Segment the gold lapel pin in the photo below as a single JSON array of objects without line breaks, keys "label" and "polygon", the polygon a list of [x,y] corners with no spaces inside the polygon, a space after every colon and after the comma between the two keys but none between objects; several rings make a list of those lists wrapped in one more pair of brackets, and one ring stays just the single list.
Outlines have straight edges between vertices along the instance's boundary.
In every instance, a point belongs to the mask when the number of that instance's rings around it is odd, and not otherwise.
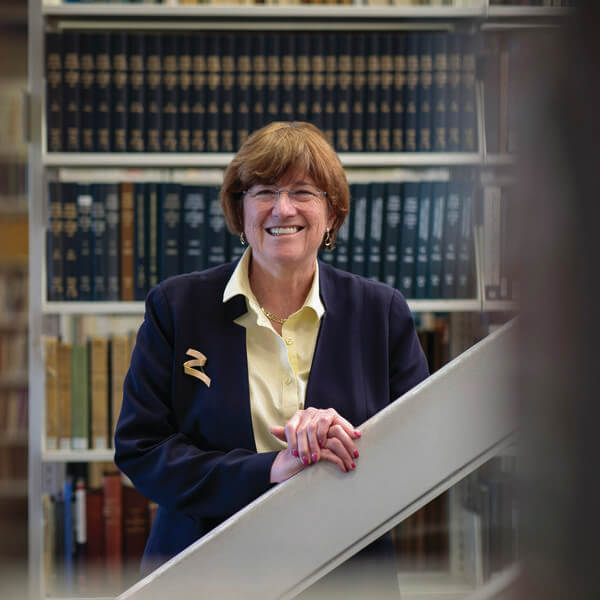
[{"label": "gold lapel pin", "polygon": [[[211,380],[202,368],[206,363],[207,359],[205,355],[198,351],[191,348],[187,350],[186,355],[194,358],[183,363],[185,373],[199,379],[207,385],[210,388]],[[194,368],[199,366],[199,369]]]}]

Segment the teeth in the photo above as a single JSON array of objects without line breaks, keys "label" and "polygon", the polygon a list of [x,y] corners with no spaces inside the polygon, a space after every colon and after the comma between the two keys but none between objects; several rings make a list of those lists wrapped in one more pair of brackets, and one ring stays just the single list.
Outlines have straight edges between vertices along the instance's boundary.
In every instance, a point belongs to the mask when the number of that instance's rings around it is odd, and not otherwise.
[{"label": "teeth", "polygon": [[289,234],[296,233],[300,228],[296,226],[292,226],[294,227],[279,227],[269,228],[268,230],[270,234],[277,236],[285,234]]}]

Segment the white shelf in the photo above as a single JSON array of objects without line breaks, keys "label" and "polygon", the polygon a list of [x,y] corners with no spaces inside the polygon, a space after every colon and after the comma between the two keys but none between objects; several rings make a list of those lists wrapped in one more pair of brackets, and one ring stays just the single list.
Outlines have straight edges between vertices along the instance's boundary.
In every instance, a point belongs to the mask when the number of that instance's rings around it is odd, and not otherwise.
[{"label": "white shelf", "polygon": [[114,449],[109,449],[105,450],[42,450],[42,460],[45,462],[112,462],[114,459]]},{"label": "white shelf", "polygon": [[490,6],[488,10],[488,18],[534,18],[557,17],[562,17],[573,14],[573,8],[551,7],[527,6]]},{"label": "white shelf", "polygon": [[425,19],[452,19],[459,18],[470,19],[485,16],[484,2],[477,2],[473,7],[417,6],[370,6],[327,4],[321,5],[269,6],[252,4],[242,6],[238,4],[224,5],[189,5],[143,4],[83,3],[48,5],[42,6],[42,14],[47,17],[91,18],[124,17],[151,19],[206,18],[235,19],[266,19],[289,18],[322,19],[327,18],[336,20],[355,19],[386,19],[390,18]]},{"label": "white shelf", "polygon": [[42,306],[42,312],[45,314],[76,315],[80,314],[95,315],[113,315],[117,314],[126,315],[144,315],[144,301],[138,302],[45,302]]},{"label": "white shelf", "polygon": [[432,300],[425,299],[421,300],[407,300],[409,308],[412,312],[477,312],[481,310],[481,303],[479,299],[462,299],[448,300],[440,299]]},{"label": "white shelf", "polygon": [[[178,168],[227,167],[234,155],[233,153],[71,153],[46,153],[43,157],[43,164],[47,167],[88,167],[151,168],[165,167]],[[414,153],[339,153],[342,164],[347,167],[391,167],[414,166],[475,166],[484,163],[480,153],[428,153],[424,152]]]}]

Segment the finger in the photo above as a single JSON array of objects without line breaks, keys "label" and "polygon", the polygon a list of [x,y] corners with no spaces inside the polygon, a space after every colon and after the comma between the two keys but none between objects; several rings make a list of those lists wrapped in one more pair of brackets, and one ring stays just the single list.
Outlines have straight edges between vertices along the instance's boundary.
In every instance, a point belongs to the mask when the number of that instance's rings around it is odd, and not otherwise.
[{"label": "finger", "polygon": [[345,465],[344,461],[338,456],[330,450],[324,447],[321,451],[321,459],[325,461],[330,462],[338,466],[341,471],[345,473],[349,471],[348,470]]},{"label": "finger", "polygon": [[346,419],[340,415],[335,411],[335,416],[333,424],[340,425],[352,439],[356,439],[362,435],[360,431],[354,428],[354,426]]},{"label": "finger", "polygon": [[359,458],[359,453],[352,439],[344,429],[339,425],[333,425],[328,432],[328,437],[332,438],[334,437],[341,441],[344,446],[351,457],[355,459]]},{"label": "finger", "polygon": [[336,414],[332,408],[331,411],[319,411],[317,418],[316,431],[316,436],[319,447],[321,448],[325,445],[329,429],[332,425]]},{"label": "finger", "polygon": [[269,429],[269,430],[275,437],[282,441],[287,441],[286,438],[285,427],[281,426],[274,426]]},{"label": "finger", "polygon": [[302,411],[297,411],[284,427],[285,433],[285,437],[288,444],[288,447],[293,455],[297,457],[299,456],[299,452],[297,440],[297,430],[299,425],[301,421],[301,415]]},{"label": "finger", "polygon": [[299,457],[303,464],[308,465],[315,461],[312,460],[312,453],[309,438],[309,431],[310,417],[306,411],[303,411],[300,424],[297,429],[297,445]]},{"label": "finger", "polygon": [[336,455],[343,461],[345,466],[347,470],[351,470],[356,468],[356,466],[351,455],[346,449],[344,445],[339,439],[335,438],[328,438],[326,444],[326,448],[332,452]]},{"label": "finger", "polygon": [[307,424],[307,435],[311,457],[312,462],[317,462],[320,458],[320,446],[317,432],[320,419],[320,411],[313,413],[312,417]]}]

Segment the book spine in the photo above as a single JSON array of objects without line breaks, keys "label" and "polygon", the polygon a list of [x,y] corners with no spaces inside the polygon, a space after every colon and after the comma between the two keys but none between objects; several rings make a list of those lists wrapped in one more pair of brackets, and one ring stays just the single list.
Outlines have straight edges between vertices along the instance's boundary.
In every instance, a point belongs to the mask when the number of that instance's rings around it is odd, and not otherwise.
[{"label": "book spine", "polygon": [[67,450],[71,449],[71,406],[72,402],[71,393],[71,344],[63,341],[58,341],[58,402],[59,408],[58,412],[59,416],[59,442],[58,447],[62,450]]},{"label": "book spine", "polygon": [[461,192],[460,188],[461,184],[457,182],[448,182],[444,230],[443,255],[443,263],[442,298],[456,298],[456,280],[457,246],[460,223],[461,201]]},{"label": "book spine", "polygon": [[90,406],[89,410],[90,420],[90,435],[91,449],[104,450],[109,447],[108,439],[109,435],[109,398],[108,375],[109,364],[108,359],[108,339],[101,337],[92,337],[89,342],[88,352],[89,360]]},{"label": "book spine", "polygon": [[146,183],[135,183],[134,186],[134,300],[139,301],[144,300],[148,290],[147,285],[147,264],[146,241]]},{"label": "book spine", "polygon": [[427,297],[427,286],[429,262],[429,244],[432,183],[426,181],[419,184],[418,229],[416,255],[415,280],[415,298],[422,299]]},{"label": "book spine", "polygon": [[109,341],[110,347],[110,429],[110,446],[114,448],[114,436],[116,427],[121,410],[123,395],[123,386],[129,363],[129,351],[128,353],[129,340],[127,335],[113,335]]},{"label": "book spine", "polygon": [[343,33],[338,35],[338,53],[337,70],[336,75],[337,79],[335,97],[334,101],[337,105],[337,109],[334,127],[335,137],[335,147],[338,152],[347,152],[351,150],[350,141],[351,119],[352,101],[351,97],[352,89],[352,35]]},{"label": "book spine", "polygon": [[222,93],[220,105],[221,118],[220,135],[220,145],[221,151],[228,152],[234,152],[234,99],[235,77],[235,36],[231,34],[226,34],[222,36],[222,55],[221,59],[222,77]]},{"label": "book spine", "polygon": [[265,41],[267,90],[266,99],[266,118],[269,123],[281,120],[281,34],[277,33],[268,33]]},{"label": "book spine", "polygon": [[145,219],[145,235],[147,266],[147,285],[149,289],[158,284],[159,280],[159,251],[160,245],[159,210],[159,184],[153,183],[147,183]]},{"label": "book spine", "polygon": [[335,257],[335,261],[334,263],[337,268],[347,271],[349,268],[349,260],[350,250],[349,246],[350,242],[350,219],[346,217],[346,219],[338,231],[336,239]]},{"label": "book spine", "polygon": [[377,150],[384,152],[390,152],[392,149],[392,114],[394,99],[393,95],[394,91],[393,39],[391,34],[383,34],[381,38],[379,52],[379,110],[377,128]]},{"label": "book spine", "polygon": [[64,582],[64,590],[66,595],[69,596],[73,594],[74,553],[74,530],[73,507],[73,486],[71,478],[67,478],[64,483],[63,489],[64,499],[64,518],[63,522],[64,532],[64,568],[63,572]]},{"label": "book spine", "polygon": [[108,285],[107,276],[107,247],[105,189],[105,184],[92,184],[92,282],[92,294],[93,300],[102,301],[107,299],[107,289]]},{"label": "book spine", "polygon": [[134,186],[133,182],[125,182],[120,184],[120,299],[123,301],[134,301]]},{"label": "book spine", "polygon": [[353,208],[354,212],[351,230],[351,252],[350,271],[358,275],[364,276],[365,273],[366,239],[368,208],[369,200],[367,184],[354,184]]},{"label": "book spine", "polygon": [[111,150],[114,152],[126,152],[128,147],[127,144],[127,119],[129,111],[128,90],[128,34],[125,32],[113,32],[111,35],[111,66],[112,108],[111,121],[112,133]]},{"label": "book spine", "polygon": [[180,257],[181,223],[181,200],[180,185],[173,183],[160,184],[159,222],[161,227],[159,258],[159,280],[163,280],[181,272]]},{"label": "book spine", "polygon": [[119,184],[105,184],[106,238],[106,265],[107,287],[107,295],[106,299],[110,301],[118,301],[120,297],[120,208]]},{"label": "book spine", "polygon": [[447,48],[448,34],[444,33],[438,33],[433,35],[433,94],[432,119],[433,151],[438,152],[446,152],[448,148],[447,137],[448,74],[448,55]]},{"label": "book spine", "polygon": [[406,298],[415,298],[415,256],[417,237],[419,190],[419,184],[416,182],[407,182],[403,184],[403,203],[401,233],[401,239],[399,249],[399,267],[397,279],[399,289]]},{"label": "book spine", "polygon": [[96,148],[96,142],[95,138],[96,132],[95,101],[95,55],[92,35],[87,33],[80,36],[81,56],[80,62],[81,70],[81,151],[86,152],[93,152]]},{"label": "book spine", "polygon": [[221,209],[217,186],[209,186],[208,215],[206,226],[206,264],[208,268],[222,264],[226,261],[226,231],[225,220]]},{"label": "book spine", "polygon": [[477,146],[476,117],[475,106],[475,78],[476,72],[475,49],[475,38],[471,35],[466,34],[461,37],[461,130],[462,150],[466,152],[477,152]]},{"label": "book spine", "polygon": [[296,39],[295,35],[285,35],[282,40],[282,53],[281,64],[282,70],[281,81],[282,85],[281,100],[281,117],[283,121],[293,121],[296,117],[297,76],[297,69],[295,53]]},{"label": "book spine", "polygon": [[76,253],[77,257],[78,285],[78,296],[81,301],[92,301],[92,220],[91,216],[93,199],[90,184],[77,184],[77,230],[78,228],[77,240],[78,240]]},{"label": "book spine", "polygon": [[485,186],[483,194],[483,260],[484,292],[486,300],[496,300],[500,299],[500,273],[501,237],[500,226],[501,228],[501,211],[502,193],[500,188],[496,186]]},{"label": "book spine", "polygon": [[89,445],[88,431],[89,417],[88,411],[89,407],[88,388],[88,364],[87,345],[73,344],[71,352],[71,395],[72,399],[71,410],[71,430],[72,448],[78,450],[83,450],[88,449]]},{"label": "book spine", "polygon": [[353,39],[352,46],[352,67],[351,116],[350,120],[351,136],[351,150],[360,152],[364,151],[365,110],[364,109],[366,103],[367,87],[366,48],[366,39],[364,34],[356,34]]},{"label": "book spine", "polygon": [[461,148],[460,121],[461,68],[460,41],[458,34],[448,34],[447,50],[448,62],[447,110],[447,149],[451,152],[458,152]]},{"label": "book spine", "polygon": [[304,33],[297,34],[296,63],[297,76],[296,79],[296,93],[295,104],[296,110],[295,119],[301,121],[308,121],[309,117],[311,83],[310,63],[310,36]]},{"label": "book spine", "polygon": [[64,279],[63,256],[63,233],[62,184],[59,182],[49,182],[47,190],[48,198],[48,221],[46,238],[47,298],[50,301],[60,301],[64,300]]},{"label": "book spine", "polygon": [[[269,58],[267,46],[267,40],[270,43],[276,40],[278,34],[269,34],[269,39],[263,32],[253,36],[252,49],[252,96],[250,125],[250,131],[254,131],[262,127],[270,117],[267,114],[268,101],[266,92],[267,74],[267,59]],[[277,120],[281,120],[281,114],[278,106],[277,111]]]},{"label": "book spine", "polygon": [[[500,44],[498,35],[493,35],[490,37],[486,36],[486,42],[483,81],[484,91],[486,150],[490,153],[499,153],[499,114],[500,106],[499,99],[500,91],[499,87],[500,69]],[[464,67],[464,56],[463,58],[463,69]]]},{"label": "book spine", "polygon": [[162,40],[162,50],[163,54],[162,67],[162,77],[163,81],[162,96],[162,149],[166,152],[176,152],[179,150],[178,143],[179,133],[178,129],[179,85],[179,71],[177,41],[177,35],[173,34],[164,34]]},{"label": "book spine", "polygon": [[378,281],[382,279],[382,245],[384,214],[385,207],[384,196],[385,187],[383,183],[372,183],[369,185],[370,191],[370,211],[368,222],[369,233],[366,269],[366,275],[367,277]]},{"label": "book spine", "polygon": [[194,33],[192,36],[192,79],[191,102],[190,126],[191,142],[191,148],[193,152],[204,152],[206,148],[205,126],[206,122],[207,80],[206,41],[206,36],[202,33]]},{"label": "book spine", "polygon": [[382,107],[383,96],[381,92],[381,74],[379,38],[379,34],[369,33],[367,39],[366,61],[367,71],[366,95],[365,102],[366,107],[365,124],[365,140],[364,145],[367,151],[374,152],[379,150],[379,144],[378,139],[380,111]]},{"label": "book spine", "polygon": [[113,591],[121,590],[122,584],[123,540],[123,518],[122,513],[123,507],[121,473],[105,473],[103,482],[104,502],[104,530],[107,585]]},{"label": "book spine", "polygon": [[220,129],[221,125],[220,121],[222,96],[222,87],[221,40],[220,34],[211,34],[207,41],[208,47],[207,65],[208,69],[207,104],[206,131],[207,150],[210,152],[217,152],[221,151],[220,142]]},{"label": "book spine", "polygon": [[46,449],[50,450],[54,450],[58,449],[59,437],[59,422],[60,418],[59,413],[58,370],[58,338],[49,336],[44,336],[43,342],[45,373],[45,379],[46,439]]},{"label": "book spine", "polygon": [[81,93],[80,70],[80,34],[76,32],[63,32],[63,64],[64,68],[63,89],[63,121],[65,134],[65,152],[79,152],[81,148]]},{"label": "book spine", "polygon": [[146,86],[145,80],[146,70],[146,58],[145,33],[130,33],[128,41],[128,106],[127,129],[127,146],[129,151],[136,152],[144,152],[146,148],[145,138],[146,128],[146,100],[145,96]]},{"label": "book spine", "polygon": [[111,134],[112,130],[112,71],[111,38],[110,33],[100,33],[98,34],[91,34],[94,51],[95,64],[96,68],[95,77],[95,150],[99,152],[110,152],[112,148]]},{"label": "book spine", "polygon": [[430,223],[430,254],[429,265],[428,288],[427,297],[431,299],[437,299],[441,297],[442,270],[442,250],[444,221],[446,197],[446,182],[434,182],[432,189],[432,203]]},{"label": "book spine", "polygon": [[208,190],[206,186],[194,186],[182,186],[183,206],[183,237],[182,242],[183,264],[183,272],[201,271],[205,266],[205,240],[206,218],[206,210]]},{"label": "book spine", "polygon": [[392,151],[399,152],[404,151],[405,127],[405,114],[408,90],[407,89],[407,63],[406,48],[407,36],[398,34],[394,36],[393,43],[393,96],[391,120],[391,137]]},{"label": "book spine", "polygon": [[191,38],[190,34],[183,33],[177,37],[177,49],[179,66],[178,89],[178,148],[180,152],[190,152],[191,148],[191,136],[192,76],[191,47]]},{"label": "book spine", "polygon": [[324,135],[331,146],[335,147],[337,140],[337,112],[338,108],[337,87],[337,38],[336,34],[330,33],[326,35],[324,42],[325,50],[325,74],[323,126]]},{"label": "book spine", "polygon": [[418,110],[419,97],[418,93],[419,83],[419,38],[420,34],[414,33],[408,33],[406,41],[406,65],[407,69],[405,93],[404,118],[404,150],[408,152],[415,152],[418,148],[417,142]]},{"label": "book spine", "polygon": [[237,39],[236,74],[235,80],[236,84],[235,99],[237,118],[235,130],[235,146],[238,150],[246,140],[250,134],[251,122],[251,88],[252,82],[251,67],[251,36],[248,34],[242,34]]},{"label": "book spine", "polygon": [[61,33],[47,33],[45,38],[46,48],[46,114],[47,148],[49,152],[62,152],[64,148],[63,123],[63,54],[62,50],[63,42],[63,37]]},{"label": "book spine", "polygon": [[315,33],[309,38],[310,46],[309,54],[310,62],[310,79],[311,83],[310,98],[310,121],[316,126],[323,131],[324,127],[324,120],[323,116],[325,101],[324,97],[325,75],[324,36],[322,33]]},{"label": "book spine", "polygon": [[456,292],[456,298],[468,298],[473,296],[473,257],[474,253],[473,242],[473,221],[472,217],[473,209],[473,199],[474,191],[473,184],[466,182],[461,185],[461,204],[460,231],[458,244],[457,263]]},{"label": "book spine", "polygon": [[[124,484],[122,493],[123,497],[123,562],[126,574],[131,573],[135,575],[139,569],[139,565],[143,555],[149,531],[149,513],[148,500],[139,492],[134,488]],[[133,585],[136,578],[131,581],[126,582],[127,585]]]},{"label": "book spine", "polygon": [[419,37],[419,71],[418,80],[417,135],[417,147],[419,151],[430,152],[432,149],[432,126],[433,82],[433,59],[432,34],[426,33],[421,33]]},{"label": "book spine", "polygon": [[393,287],[397,286],[398,254],[398,249],[401,227],[402,205],[401,184],[396,182],[387,183],[387,194],[383,238],[383,267],[382,280],[389,285]]},{"label": "book spine", "polygon": [[63,266],[64,272],[64,284],[65,300],[79,300],[79,275],[77,249],[78,243],[77,185],[77,183],[64,183],[62,187],[63,240],[62,245],[64,260]]},{"label": "book spine", "polygon": [[160,152],[163,148],[162,142],[163,134],[163,63],[162,48],[163,36],[159,34],[146,34],[145,47],[147,54],[145,77],[146,125],[146,151],[151,152]]}]

